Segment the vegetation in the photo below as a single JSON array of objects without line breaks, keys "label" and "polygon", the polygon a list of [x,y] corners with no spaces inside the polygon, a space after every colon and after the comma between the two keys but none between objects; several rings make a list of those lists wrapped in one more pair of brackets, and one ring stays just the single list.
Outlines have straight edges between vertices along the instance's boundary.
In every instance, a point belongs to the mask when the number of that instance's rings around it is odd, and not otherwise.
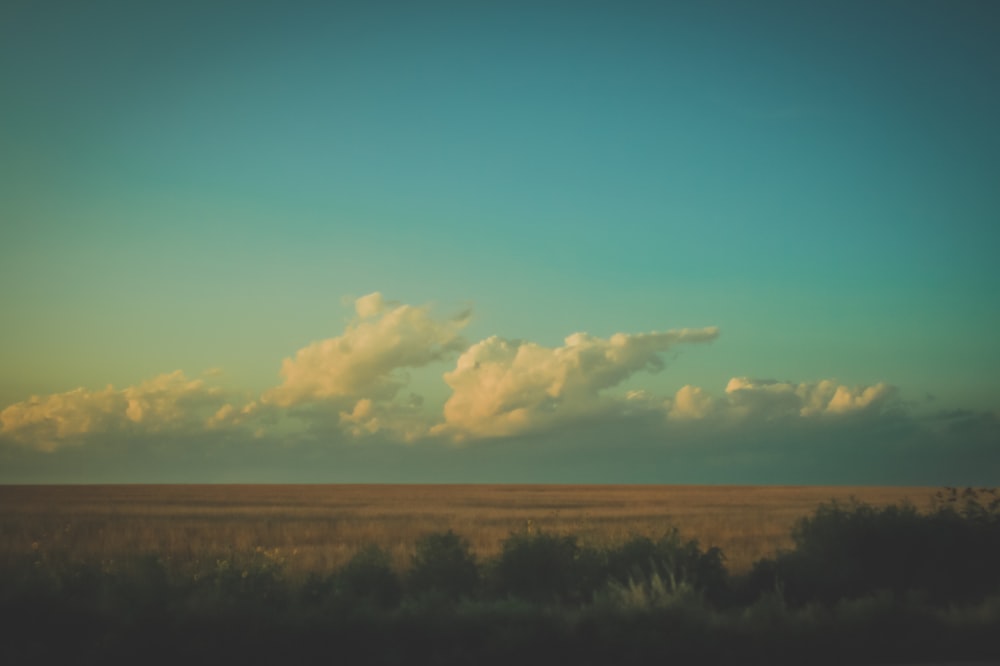
[{"label": "vegetation", "polygon": [[733,572],[747,572],[756,561],[792,547],[791,530],[796,521],[812,512],[820,502],[855,498],[878,507],[910,500],[920,510],[930,509],[932,489],[884,487],[594,486],[417,485],[98,486],[0,486],[0,564],[30,553],[34,545],[52,557],[65,552],[70,558],[95,563],[132,557],[133,553],[153,552],[174,562],[193,562],[255,551],[257,547],[280,551],[286,573],[293,577],[336,571],[361,550],[374,544],[389,554],[394,570],[406,571],[415,554],[417,541],[426,535],[452,530],[469,541],[470,550],[480,562],[496,557],[510,534],[527,528],[576,538],[578,545],[599,548],[620,544],[636,535],[656,539],[672,526],[708,547],[719,547],[726,555],[726,567]]},{"label": "vegetation", "polygon": [[948,489],[936,495],[933,510],[924,514],[909,504],[875,507],[856,501],[845,504],[834,502],[821,505],[814,515],[801,519],[793,529],[794,549],[757,563],[749,577],[759,587],[780,587],[789,600],[797,604],[815,602],[834,603],[842,599],[853,599],[885,592],[897,597],[910,594],[937,604],[979,601],[1000,588],[1000,500],[995,489],[974,490],[970,488],[960,493],[957,489]]},{"label": "vegetation", "polygon": [[406,580],[408,590],[414,595],[437,595],[449,601],[456,601],[464,597],[473,597],[480,592],[480,568],[470,549],[469,543],[449,529],[446,533],[426,535],[418,541],[411,568]]},{"label": "vegetation", "polygon": [[857,501],[830,501],[794,523],[790,547],[760,560],[746,571],[731,573],[722,549],[683,538],[676,528],[601,544],[527,524],[507,535],[495,556],[479,557],[468,539],[452,530],[428,533],[417,539],[408,566],[399,569],[388,550],[375,543],[361,549],[332,571],[303,572],[292,567],[294,550],[258,547],[184,559],[140,551],[95,563],[38,545],[19,555],[9,554],[0,566],[0,613],[5,619],[0,658],[6,664],[70,658],[99,661],[212,661],[261,663],[304,659],[358,663],[546,663],[572,659],[574,663],[875,663],[893,661],[1000,657],[995,637],[1000,627],[1000,504],[995,489],[938,492],[924,511],[906,503],[877,506]]}]

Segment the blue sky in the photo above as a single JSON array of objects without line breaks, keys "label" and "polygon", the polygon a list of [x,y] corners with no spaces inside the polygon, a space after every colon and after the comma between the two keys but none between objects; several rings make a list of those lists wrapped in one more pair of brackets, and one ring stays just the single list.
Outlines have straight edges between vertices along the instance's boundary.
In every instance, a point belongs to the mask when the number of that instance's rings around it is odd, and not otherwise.
[{"label": "blue sky", "polygon": [[[282,386],[281,361],[365,322],[354,301],[378,291],[386,300],[378,322],[405,305],[422,313],[418,328],[472,309],[457,339],[415,365],[381,366],[399,388],[390,396],[309,394],[309,417],[289,413],[224,433],[234,441],[254,430],[261,442],[316,437],[316,419],[331,418],[329,469],[344,469],[338,446],[350,438],[339,418],[362,399],[402,405],[415,392],[429,433],[446,421],[446,403],[459,392],[443,378],[475,344],[494,336],[556,350],[576,331],[607,341],[614,334],[718,327],[717,340],[651,351],[667,367],[653,374],[642,364],[613,386],[582,383],[602,401],[581,403],[551,387],[559,420],[508,432],[473,426],[453,451],[439,430],[401,446],[382,430],[370,434],[372,457],[336,480],[392,478],[404,456],[415,480],[437,480],[434,459],[467,460],[466,448],[508,442],[509,458],[453,465],[456,480],[486,478],[502,463],[516,482],[525,450],[552,458],[540,479],[563,480],[567,453],[555,443],[588,419],[623,418],[622,395],[640,389],[669,414],[684,386],[699,387],[723,402],[730,379],[774,380],[800,397],[828,379],[860,396],[868,387],[891,386],[892,396],[868,405],[866,438],[890,446],[872,410],[906,422],[926,448],[920,475],[949,461],[988,482],[1000,478],[997,248],[1000,244],[1000,47],[995,43],[1000,13],[990,2],[875,2],[820,3],[261,3],[7,3],[0,24],[0,264],[4,325],[0,335],[0,410],[8,409],[0,444],[8,466],[1,478],[75,480],[59,456],[92,454],[116,480],[155,479],[148,460],[121,467],[106,449],[124,422],[133,443],[154,433],[180,441],[168,479],[187,479],[206,457],[203,431],[146,426],[101,402],[106,425],[69,428],[54,445],[51,430],[81,409],[67,391],[124,391],[176,371],[217,388],[236,409]],[[735,403],[698,417],[723,430],[711,435],[616,421],[616,432],[639,450],[688,446],[689,473],[663,462],[667,481],[812,480],[804,466],[776,444],[769,475],[708,466],[693,441],[736,447]],[[927,423],[944,413],[963,413],[977,424],[973,454]],[[293,449],[285,460],[262,444],[268,470],[284,460],[293,481],[306,454]],[[761,441],[786,439],[795,426],[768,413]],[[268,472],[244,472],[236,459],[211,474],[268,481]],[[644,477],[639,453],[625,456],[617,480]],[[840,425],[820,424],[799,438],[827,441]],[[851,453],[832,450],[816,456],[850,470]],[[598,460],[602,442],[580,442]]]}]

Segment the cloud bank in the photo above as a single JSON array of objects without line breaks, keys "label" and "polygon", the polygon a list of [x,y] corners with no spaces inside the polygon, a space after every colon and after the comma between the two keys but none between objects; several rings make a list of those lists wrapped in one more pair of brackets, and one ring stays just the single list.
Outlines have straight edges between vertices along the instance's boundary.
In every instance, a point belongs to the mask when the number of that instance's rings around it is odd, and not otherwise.
[{"label": "cloud bank", "polygon": [[699,387],[688,385],[679,389],[672,400],[666,403],[668,418],[676,420],[697,420],[711,418],[733,422],[752,420],[775,421],[801,418],[805,419],[877,412],[897,407],[898,390],[884,382],[869,386],[850,387],[829,379],[812,382],[797,383],[734,377],[729,380],[722,398],[714,398]]},{"label": "cloud bank", "polygon": [[120,433],[138,436],[162,432],[187,433],[198,431],[212,424],[210,414],[222,405],[224,398],[219,388],[207,386],[201,379],[190,380],[180,371],[161,375],[135,386],[117,390],[110,386],[102,390],[90,391],[83,388],[42,397],[35,396],[26,401],[13,404],[0,411],[0,434],[15,442],[49,453],[65,446],[83,445],[90,438]]},{"label": "cloud bank", "polygon": [[[994,414],[967,413],[932,419],[916,412],[890,384],[850,385],[831,379],[795,382],[733,376],[721,392],[686,384],[671,395],[658,396],[647,390],[628,390],[631,377],[665,371],[664,355],[677,346],[711,343],[719,338],[718,328],[686,328],[644,333],[619,333],[603,339],[578,331],[554,347],[494,335],[470,344],[463,337],[471,312],[441,318],[428,307],[391,302],[376,292],[355,300],[354,314],[340,334],[302,347],[281,363],[278,383],[256,396],[235,393],[205,382],[220,380],[217,368],[194,380],[178,370],[123,389],[77,389],[21,401],[0,410],[0,457],[45,466],[40,460],[98,448],[113,440],[138,452],[145,441],[169,441],[190,458],[199,459],[200,451],[215,451],[216,460],[243,465],[250,450],[265,470],[276,467],[283,456],[335,456],[340,464],[372,455],[373,465],[385,473],[402,460],[437,459],[440,471],[464,459],[475,479],[474,450],[508,452],[506,461],[554,455],[549,469],[586,468],[586,461],[605,460],[604,470],[637,456],[639,460],[670,459],[667,470],[685,470],[683,460],[701,460],[699,469],[712,469],[711,459],[735,469],[749,461],[775,460],[812,466],[808,451],[836,462],[852,445],[832,442],[866,442],[887,456],[912,457],[915,445],[929,457],[962,451],[972,470],[1000,473],[1000,422]],[[443,403],[430,404],[410,386],[410,371],[437,365],[446,395]]]}]

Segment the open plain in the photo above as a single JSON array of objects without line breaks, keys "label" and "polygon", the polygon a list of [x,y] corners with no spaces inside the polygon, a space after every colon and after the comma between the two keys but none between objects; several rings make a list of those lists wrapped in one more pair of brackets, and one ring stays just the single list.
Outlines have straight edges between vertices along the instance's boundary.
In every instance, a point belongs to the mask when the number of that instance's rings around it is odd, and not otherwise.
[{"label": "open plain", "polygon": [[792,546],[791,531],[797,519],[812,513],[821,502],[857,499],[877,506],[908,501],[921,510],[932,507],[936,489],[922,487],[454,485],[85,485],[77,486],[0,486],[0,564],[34,553],[40,557],[109,563],[152,552],[178,565],[261,551],[281,561],[289,575],[335,571],[366,545],[377,545],[390,552],[395,568],[407,569],[417,540],[426,534],[451,529],[469,541],[474,554],[483,559],[497,554],[509,533],[523,529],[575,535],[583,545],[602,546],[620,542],[632,535],[659,536],[675,526],[684,538],[697,539],[703,548],[719,546],[732,573],[744,572],[757,560]]}]

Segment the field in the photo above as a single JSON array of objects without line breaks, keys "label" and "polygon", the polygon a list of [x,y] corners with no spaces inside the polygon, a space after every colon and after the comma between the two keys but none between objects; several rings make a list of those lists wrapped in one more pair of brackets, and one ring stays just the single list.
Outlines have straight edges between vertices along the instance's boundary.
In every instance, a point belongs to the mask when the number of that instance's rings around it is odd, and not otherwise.
[{"label": "field", "polygon": [[376,544],[390,553],[396,570],[408,568],[416,541],[425,534],[452,529],[467,540],[478,558],[494,557],[512,531],[524,530],[576,535],[582,544],[601,547],[619,543],[631,535],[658,536],[676,526],[684,538],[696,538],[704,549],[716,545],[724,552],[728,569],[735,574],[746,571],[754,561],[792,546],[790,531],[796,520],[813,512],[821,501],[857,499],[878,506],[908,501],[919,509],[930,508],[936,489],[893,487],[818,487],[471,485],[301,485],[115,486],[0,486],[0,565],[32,553],[87,562],[121,561],[137,554],[155,553],[179,565],[227,554],[264,551],[281,560],[289,575],[331,572],[344,564],[365,545]]},{"label": "field", "polygon": [[[632,486],[0,486],[0,663],[268,663],[493,664],[798,663],[840,664],[1000,658],[996,637],[1000,620],[1000,497],[996,489]],[[853,498],[861,503],[823,504]]]}]

